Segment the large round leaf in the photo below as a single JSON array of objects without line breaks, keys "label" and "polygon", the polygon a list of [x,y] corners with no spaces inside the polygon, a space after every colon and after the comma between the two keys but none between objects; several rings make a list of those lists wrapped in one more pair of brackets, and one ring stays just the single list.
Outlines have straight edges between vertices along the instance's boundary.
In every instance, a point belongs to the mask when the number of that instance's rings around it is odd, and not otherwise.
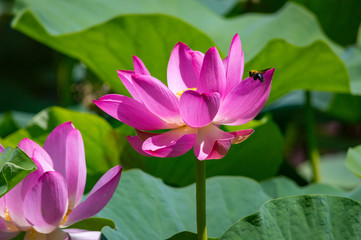
[{"label": "large round leaf", "polygon": [[320,239],[339,239],[352,240],[361,239],[361,231],[360,224],[361,218],[360,214],[361,208],[361,203],[347,198],[323,195],[308,195],[304,196],[299,196],[276,199],[265,203],[258,212],[247,217],[237,222],[224,233],[220,240],[243,239],[252,240],[275,239],[295,239],[299,240]]},{"label": "large round leaf", "polygon": [[[15,24],[27,34],[32,36],[39,41],[44,43],[62,52],[80,60],[90,67],[103,81],[110,85],[113,90],[123,94],[128,95],[128,93],[117,75],[116,71],[120,69],[129,70],[133,69],[132,56],[135,55],[141,58],[150,71],[151,74],[165,82],[166,78],[166,71],[169,57],[173,48],[177,42],[185,42],[192,48],[205,52],[209,48],[215,44],[208,36],[186,23],[173,17],[161,15],[129,15],[115,18],[105,23],[70,34],[56,36],[50,35],[34,17],[32,13],[27,11],[23,20],[33,27],[29,28],[22,25],[22,21]],[[87,6],[90,3],[83,3]]]},{"label": "large round leaf", "polygon": [[[196,232],[195,195],[195,184],[182,188],[173,188],[166,185],[160,180],[150,176],[138,170],[131,170],[123,173],[120,183],[113,197],[109,203],[97,216],[112,219],[116,224],[117,232],[107,228],[102,232],[107,239],[167,239],[179,232],[186,231]],[[210,237],[218,237],[235,221],[254,212],[266,201],[271,198],[263,192],[260,185],[256,182],[250,179],[241,177],[215,177],[207,180],[207,210],[208,232]],[[194,175],[194,171],[189,171],[188,175]],[[239,204],[246,207],[239,208]]]},{"label": "large round leaf", "polygon": [[[107,228],[103,229],[104,237],[109,240],[117,239],[147,239],[152,240],[165,239],[173,237],[186,236],[191,240],[194,235],[180,232],[196,232],[195,201],[195,185],[179,188],[169,187],[160,180],[138,170],[130,170],[123,173],[120,183],[110,203],[97,215],[114,220],[117,231]],[[305,188],[298,188],[291,180],[283,179],[275,179],[263,185],[244,177],[210,177],[206,182],[207,190],[207,224],[209,237],[219,237],[236,221],[257,211],[262,204],[274,197],[287,196],[297,194],[323,193],[335,195],[343,195],[340,191],[326,185],[318,184]],[[274,190],[276,183],[281,190]],[[195,175],[194,171],[189,171],[188,175]]]},{"label": "large round leaf", "polygon": [[[288,4],[275,14],[264,15],[260,14],[250,14],[231,19],[224,19],[200,4],[190,1],[172,1],[156,0],[150,5],[142,0],[131,2],[116,3],[112,0],[103,1],[101,5],[96,1],[84,3],[83,0],[55,2],[50,1],[46,3],[37,0],[31,1],[26,1],[25,8],[19,12],[14,23],[15,28],[52,47],[62,52],[79,59],[89,66],[106,82],[115,90],[123,94],[128,94],[117,78],[115,72],[116,68],[131,69],[131,55],[137,55],[144,59],[152,74],[165,81],[166,64],[172,47],[177,41],[185,42],[195,49],[203,51],[213,44],[207,36],[179,19],[158,15],[130,15],[126,14],[163,13],[173,15],[191,24],[209,35],[224,53],[228,52],[230,40],[237,31],[241,37],[246,60],[262,64],[246,65],[253,68],[281,67],[274,79],[280,78],[277,83],[285,88],[278,88],[270,95],[278,97],[283,95],[289,91],[300,88],[304,89],[341,92],[350,92],[349,79],[351,78],[353,85],[359,85],[361,79],[357,72],[357,67],[361,65],[356,59],[361,56],[360,52],[355,51],[352,58],[344,49],[330,41],[323,33],[313,15],[305,9],[295,4]],[[82,12],[73,14],[77,6],[81,6]],[[272,39],[285,39],[276,43],[268,44]],[[294,45],[303,46],[303,49],[297,49]],[[352,91],[359,94],[361,89],[357,89]],[[289,58],[285,57],[288,53],[292,53]],[[338,58],[343,57],[345,64]],[[64,16],[73,16],[70,20]],[[310,63],[306,67],[303,63]],[[51,4],[47,9],[46,4]],[[320,41],[313,45],[314,41]]]}]

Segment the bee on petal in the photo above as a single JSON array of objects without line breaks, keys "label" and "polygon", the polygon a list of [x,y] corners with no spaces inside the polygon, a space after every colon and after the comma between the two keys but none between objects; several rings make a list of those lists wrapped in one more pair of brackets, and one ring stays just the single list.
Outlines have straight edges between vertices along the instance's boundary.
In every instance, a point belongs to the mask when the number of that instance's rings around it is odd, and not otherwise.
[{"label": "bee on petal", "polygon": [[249,71],[249,76],[253,78],[256,82],[257,79],[261,81],[259,82],[264,82],[264,78],[263,74],[268,70],[271,68],[266,68],[268,69],[258,70],[260,71],[254,70]]}]

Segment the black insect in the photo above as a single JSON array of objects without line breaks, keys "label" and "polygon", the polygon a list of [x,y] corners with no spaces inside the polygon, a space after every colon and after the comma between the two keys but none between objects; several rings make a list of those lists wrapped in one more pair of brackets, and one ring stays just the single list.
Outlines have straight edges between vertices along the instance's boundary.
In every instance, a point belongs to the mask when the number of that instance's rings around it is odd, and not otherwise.
[{"label": "black insect", "polygon": [[271,68],[267,68],[267,69],[256,71],[258,70],[253,70],[249,71],[249,76],[253,78],[256,82],[257,79],[261,81],[259,82],[264,82],[264,78],[263,74],[268,70]]}]

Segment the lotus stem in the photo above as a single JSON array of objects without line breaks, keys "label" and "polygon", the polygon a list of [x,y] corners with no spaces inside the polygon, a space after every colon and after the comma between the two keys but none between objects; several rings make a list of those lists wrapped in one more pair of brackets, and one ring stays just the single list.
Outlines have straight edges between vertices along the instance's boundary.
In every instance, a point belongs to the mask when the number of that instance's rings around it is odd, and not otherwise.
[{"label": "lotus stem", "polygon": [[305,94],[306,100],[305,106],[306,110],[306,117],[307,139],[307,145],[308,157],[311,162],[312,169],[313,173],[313,181],[317,183],[321,181],[320,163],[320,159],[315,132],[315,123],[314,114],[311,101],[311,92],[307,90]]},{"label": "lotus stem", "polygon": [[197,226],[197,239],[200,240],[207,240],[206,214],[206,176],[205,161],[201,161],[197,159],[195,164],[196,166],[196,204]]}]

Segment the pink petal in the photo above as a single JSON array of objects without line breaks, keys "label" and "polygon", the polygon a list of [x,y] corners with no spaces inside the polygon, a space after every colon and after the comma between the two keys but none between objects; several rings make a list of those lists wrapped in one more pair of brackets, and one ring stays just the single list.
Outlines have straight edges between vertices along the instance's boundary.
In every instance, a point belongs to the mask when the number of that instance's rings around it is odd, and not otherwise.
[{"label": "pink petal", "polygon": [[137,136],[128,136],[127,139],[130,144],[136,151],[142,155],[149,157],[153,157],[153,156],[143,151],[142,147],[145,140],[149,138],[160,134],[158,133],[154,133],[141,131],[137,129],[135,129],[137,134]]},{"label": "pink petal", "polygon": [[[169,87],[172,92],[176,94],[178,92],[189,88],[193,88],[197,87],[198,77],[192,64],[198,64],[197,58],[193,60],[192,50],[185,44],[180,42],[175,45],[172,51],[169,61],[167,71],[167,82]],[[198,58],[198,55],[194,56]]]},{"label": "pink petal", "polygon": [[234,137],[233,142],[232,140],[232,144],[237,144],[242,142],[246,140],[250,135],[254,133],[254,130],[252,129],[245,129],[247,130],[242,130],[234,132],[230,132]]},{"label": "pink petal", "polygon": [[117,72],[119,77],[126,88],[133,98],[138,101],[141,102],[141,98],[139,96],[131,78],[131,75],[134,75],[135,73],[134,71],[122,70],[118,70]]},{"label": "pink petal", "polygon": [[96,240],[100,239],[101,233],[100,231],[89,231],[78,229],[63,229],[63,231],[67,232],[69,235],[71,240]]},{"label": "pink petal", "polygon": [[44,172],[49,171],[54,171],[45,161],[41,163],[35,159],[42,158],[37,156],[37,149],[34,149],[33,160],[37,167],[37,170],[31,173],[22,181],[18,184],[3,197],[1,203],[1,208],[7,210],[11,218],[13,223],[17,225],[20,230],[24,231],[28,230],[31,226],[26,219],[24,213],[24,207],[23,205],[24,199],[27,193],[34,185],[38,183],[39,178],[43,175]]},{"label": "pink petal", "polygon": [[45,166],[47,166],[53,167],[53,163],[52,160],[47,152],[39,145],[30,139],[29,139],[26,138],[22,139],[18,145],[18,147],[24,151],[30,158],[34,158],[34,151],[37,150],[37,160],[43,167],[48,168]]},{"label": "pink petal", "polygon": [[115,191],[118,185],[120,179],[122,167],[120,166],[115,166],[102,176],[101,178],[95,185],[85,200],[78,205],[68,216],[64,226],[69,226],[76,222],[93,216],[99,212],[108,203]]},{"label": "pink petal", "polygon": [[68,190],[69,209],[73,209],[81,200],[84,191],[86,178],[86,166],[83,140],[80,132],[75,128],[71,122],[66,122],[55,128],[49,135],[44,144],[44,148],[49,154],[53,160],[54,164],[54,170],[62,174],[66,182]]},{"label": "pink petal", "polygon": [[198,85],[197,87],[197,91],[204,93],[218,92],[222,95],[226,85],[226,76],[224,66],[222,60],[219,55],[218,51],[215,47],[211,47],[207,52],[204,57]]},{"label": "pink petal", "polygon": [[196,74],[198,80],[199,78],[203,62],[204,56],[205,55],[201,52],[197,51],[192,51],[191,53],[192,57],[192,62],[194,71]]},{"label": "pink petal", "polygon": [[150,74],[146,67],[145,66],[141,59],[136,56],[133,56],[133,60],[134,70],[135,74],[140,75],[149,75],[150,77]]},{"label": "pink petal", "polygon": [[153,156],[158,157],[174,157],[182,155],[189,151],[193,146],[195,142],[196,138],[196,130],[188,127],[181,127],[183,128],[174,129],[167,132],[163,133],[147,138],[144,142],[142,146],[142,150],[146,153]]},{"label": "pink petal", "polygon": [[66,185],[63,176],[57,172],[52,171],[50,172],[46,172],[39,178],[39,182],[30,189],[26,195],[24,201],[24,213],[27,219],[31,224],[35,230],[41,233],[49,233],[55,230],[62,220],[65,215],[68,206]]},{"label": "pink petal", "polygon": [[261,82],[250,77],[240,82],[225,98],[222,103],[217,115],[214,120],[214,122],[219,124],[234,125],[240,125],[248,122],[257,116],[265,104],[268,98],[271,88],[271,82],[274,70],[274,68],[267,71],[264,75],[264,82]]},{"label": "pink petal", "polygon": [[194,146],[194,152],[196,156],[199,160],[212,159],[218,159],[222,157],[227,153],[230,146],[234,137],[232,134],[225,132],[221,130],[217,127],[211,124],[205,127],[198,129],[198,134],[196,142]]},{"label": "pink petal", "polygon": [[[152,76],[142,75],[133,75],[132,78],[134,83],[137,87],[138,92],[145,106],[154,114],[163,120],[168,123],[182,125],[183,122],[180,117],[178,104],[178,100],[175,94],[160,81]],[[135,127],[139,129],[141,128]]]},{"label": "pink petal", "polygon": [[222,60],[224,67],[225,70],[227,70],[228,66],[228,56]]},{"label": "pink petal", "polygon": [[233,37],[229,52],[229,54],[226,61],[227,61],[226,76],[226,90],[225,95],[233,89],[242,79],[244,67],[244,56],[242,48],[240,39],[238,34],[237,34]]},{"label": "pink petal", "polygon": [[135,150],[140,154],[148,157],[152,157],[153,156],[143,151],[142,147],[144,140],[143,140],[138,136],[127,136],[127,139],[130,144],[133,148]]},{"label": "pink petal", "polygon": [[228,152],[228,151],[230,148],[231,144],[231,140],[227,140],[229,139],[225,140],[216,140],[213,147],[211,152],[209,154],[205,159],[205,160],[214,159],[220,159],[224,157]]},{"label": "pink petal", "polygon": [[172,128],[172,126],[166,123],[159,118],[153,114],[141,103],[131,98],[125,96],[113,94],[109,94],[102,97],[98,100],[93,100],[94,103],[105,112],[113,117],[126,124],[138,129],[146,130],[150,130],[165,129]]},{"label": "pink petal", "polygon": [[5,149],[0,143],[0,153],[3,153]]},{"label": "pink petal", "polygon": [[213,120],[217,113],[220,105],[220,96],[218,92],[210,93],[201,93],[191,90],[189,90],[184,92],[181,96],[179,106],[180,104],[180,112],[183,119],[186,124],[194,128],[202,127],[209,124]]}]

